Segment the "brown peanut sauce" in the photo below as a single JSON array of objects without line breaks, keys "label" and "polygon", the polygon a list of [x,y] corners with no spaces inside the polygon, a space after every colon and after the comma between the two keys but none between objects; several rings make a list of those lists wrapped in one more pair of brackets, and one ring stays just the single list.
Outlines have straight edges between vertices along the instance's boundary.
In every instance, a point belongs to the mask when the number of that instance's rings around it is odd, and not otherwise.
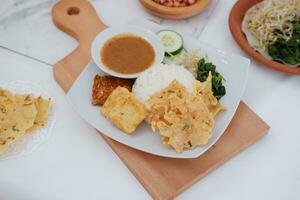
[{"label": "brown peanut sauce", "polygon": [[141,37],[133,34],[123,33],[118,35],[114,36],[106,41],[101,49],[101,60],[104,65],[113,71],[124,74],[132,74],[141,72],[145,70],[150,67],[153,63],[155,59],[155,53],[154,49],[151,44]]}]

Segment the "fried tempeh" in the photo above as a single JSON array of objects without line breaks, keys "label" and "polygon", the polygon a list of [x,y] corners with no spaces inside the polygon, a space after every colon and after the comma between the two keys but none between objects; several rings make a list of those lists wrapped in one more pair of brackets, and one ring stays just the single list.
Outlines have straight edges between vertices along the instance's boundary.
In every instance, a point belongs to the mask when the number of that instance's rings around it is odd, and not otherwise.
[{"label": "fried tempeh", "polygon": [[134,81],[129,79],[123,79],[115,77],[107,76],[103,76],[97,75],[94,77],[94,81],[92,95],[92,104],[95,105],[102,105],[104,104],[106,100],[112,92],[115,89],[119,86],[123,87],[131,91]]}]

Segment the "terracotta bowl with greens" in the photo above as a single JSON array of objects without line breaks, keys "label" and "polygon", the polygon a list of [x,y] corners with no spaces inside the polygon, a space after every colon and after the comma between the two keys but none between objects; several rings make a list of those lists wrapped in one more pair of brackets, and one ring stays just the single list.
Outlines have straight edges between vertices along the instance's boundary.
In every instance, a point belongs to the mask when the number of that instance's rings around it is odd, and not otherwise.
[{"label": "terracotta bowl with greens", "polygon": [[232,8],[229,18],[229,25],[231,33],[233,37],[242,50],[255,60],[270,68],[284,73],[300,75],[300,3],[296,0],[287,0],[283,1],[267,0],[263,1],[259,0],[239,0]]}]

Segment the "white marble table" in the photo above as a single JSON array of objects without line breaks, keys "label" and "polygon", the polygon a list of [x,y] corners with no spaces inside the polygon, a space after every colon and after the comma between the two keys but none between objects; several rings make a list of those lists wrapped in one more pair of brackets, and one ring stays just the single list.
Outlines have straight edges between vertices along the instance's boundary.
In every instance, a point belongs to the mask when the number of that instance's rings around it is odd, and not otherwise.
[{"label": "white marble table", "polygon": [[[69,104],[63,92],[53,79],[51,66],[45,63],[52,64],[74,48],[76,42],[52,27],[49,16],[49,7],[56,1],[48,0],[2,0],[0,4],[0,45],[6,48],[0,48],[0,82],[20,80],[35,82],[45,89],[55,98],[58,112],[58,119],[53,131],[52,137],[36,151],[28,156],[0,162],[0,200],[22,200],[103,199],[150,199],[149,195],[98,134],[95,130],[82,120]],[[248,83],[243,100],[271,126],[271,130],[267,136],[190,188],[178,197],[178,199],[206,199],[210,200],[221,199],[243,199],[247,200],[258,199],[263,200],[267,199],[278,200],[284,199],[295,200],[300,199],[300,144],[300,131],[299,126],[300,78],[295,76],[289,76],[272,71],[263,67],[259,63],[252,62]],[[187,21],[176,22],[164,21],[169,26],[181,28],[203,41],[224,50],[246,56],[234,42],[230,35],[227,24],[227,17],[234,0],[221,0],[214,11],[205,30],[201,34],[200,16]],[[154,18],[141,9],[131,0],[118,0],[121,6],[128,5],[128,12],[122,9],[112,14],[110,10],[115,1],[103,0],[92,1],[104,21],[110,25],[118,23],[118,18],[125,21],[137,16]],[[33,8],[22,14],[16,11],[24,9],[24,5]],[[12,51],[20,52],[28,56],[20,55]],[[46,28],[41,30],[37,26]],[[27,56],[35,58],[30,60]],[[11,19],[11,13],[15,13]]]},{"label": "white marble table", "polygon": [[[51,15],[51,8],[58,0],[1,0],[0,7],[0,45],[47,63],[53,64],[73,50],[77,44],[75,40],[59,30],[53,25]],[[91,0],[92,3],[98,14],[104,23],[111,26],[129,21],[136,18],[142,18],[153,19],[163,25],[172,28],[179,28],[184,31],[187,32],[194,37],[198,38],[206,24],[208,18],[219,0],[213,0],[213,2],[209,9],[200,15],[190,19],[178,21],[166,20],[152,16],[146,12],[138,2],[138,0],[120,0],[116,1],[106,0]]]}]

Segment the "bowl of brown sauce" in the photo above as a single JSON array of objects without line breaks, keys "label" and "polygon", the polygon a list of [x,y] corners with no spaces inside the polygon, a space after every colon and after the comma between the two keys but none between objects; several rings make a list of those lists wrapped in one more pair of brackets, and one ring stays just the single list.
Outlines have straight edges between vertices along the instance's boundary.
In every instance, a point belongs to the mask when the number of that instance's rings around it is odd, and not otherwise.
[{"label": "bowl of brown sauce", "polygon": [[145,30],[132,26],[122,26],[118,27],[112,27],[105,30],[98,34],[94,40],[92,46],[91,52],[93,60],[98,67],[103,71],[113,76],[123,78],[134,78],[138,77],[140,73],[144,71],[154,65],[161,63],[164,57],[164,48],[162,43],[157,36],[153,33],[149,31]]}]

